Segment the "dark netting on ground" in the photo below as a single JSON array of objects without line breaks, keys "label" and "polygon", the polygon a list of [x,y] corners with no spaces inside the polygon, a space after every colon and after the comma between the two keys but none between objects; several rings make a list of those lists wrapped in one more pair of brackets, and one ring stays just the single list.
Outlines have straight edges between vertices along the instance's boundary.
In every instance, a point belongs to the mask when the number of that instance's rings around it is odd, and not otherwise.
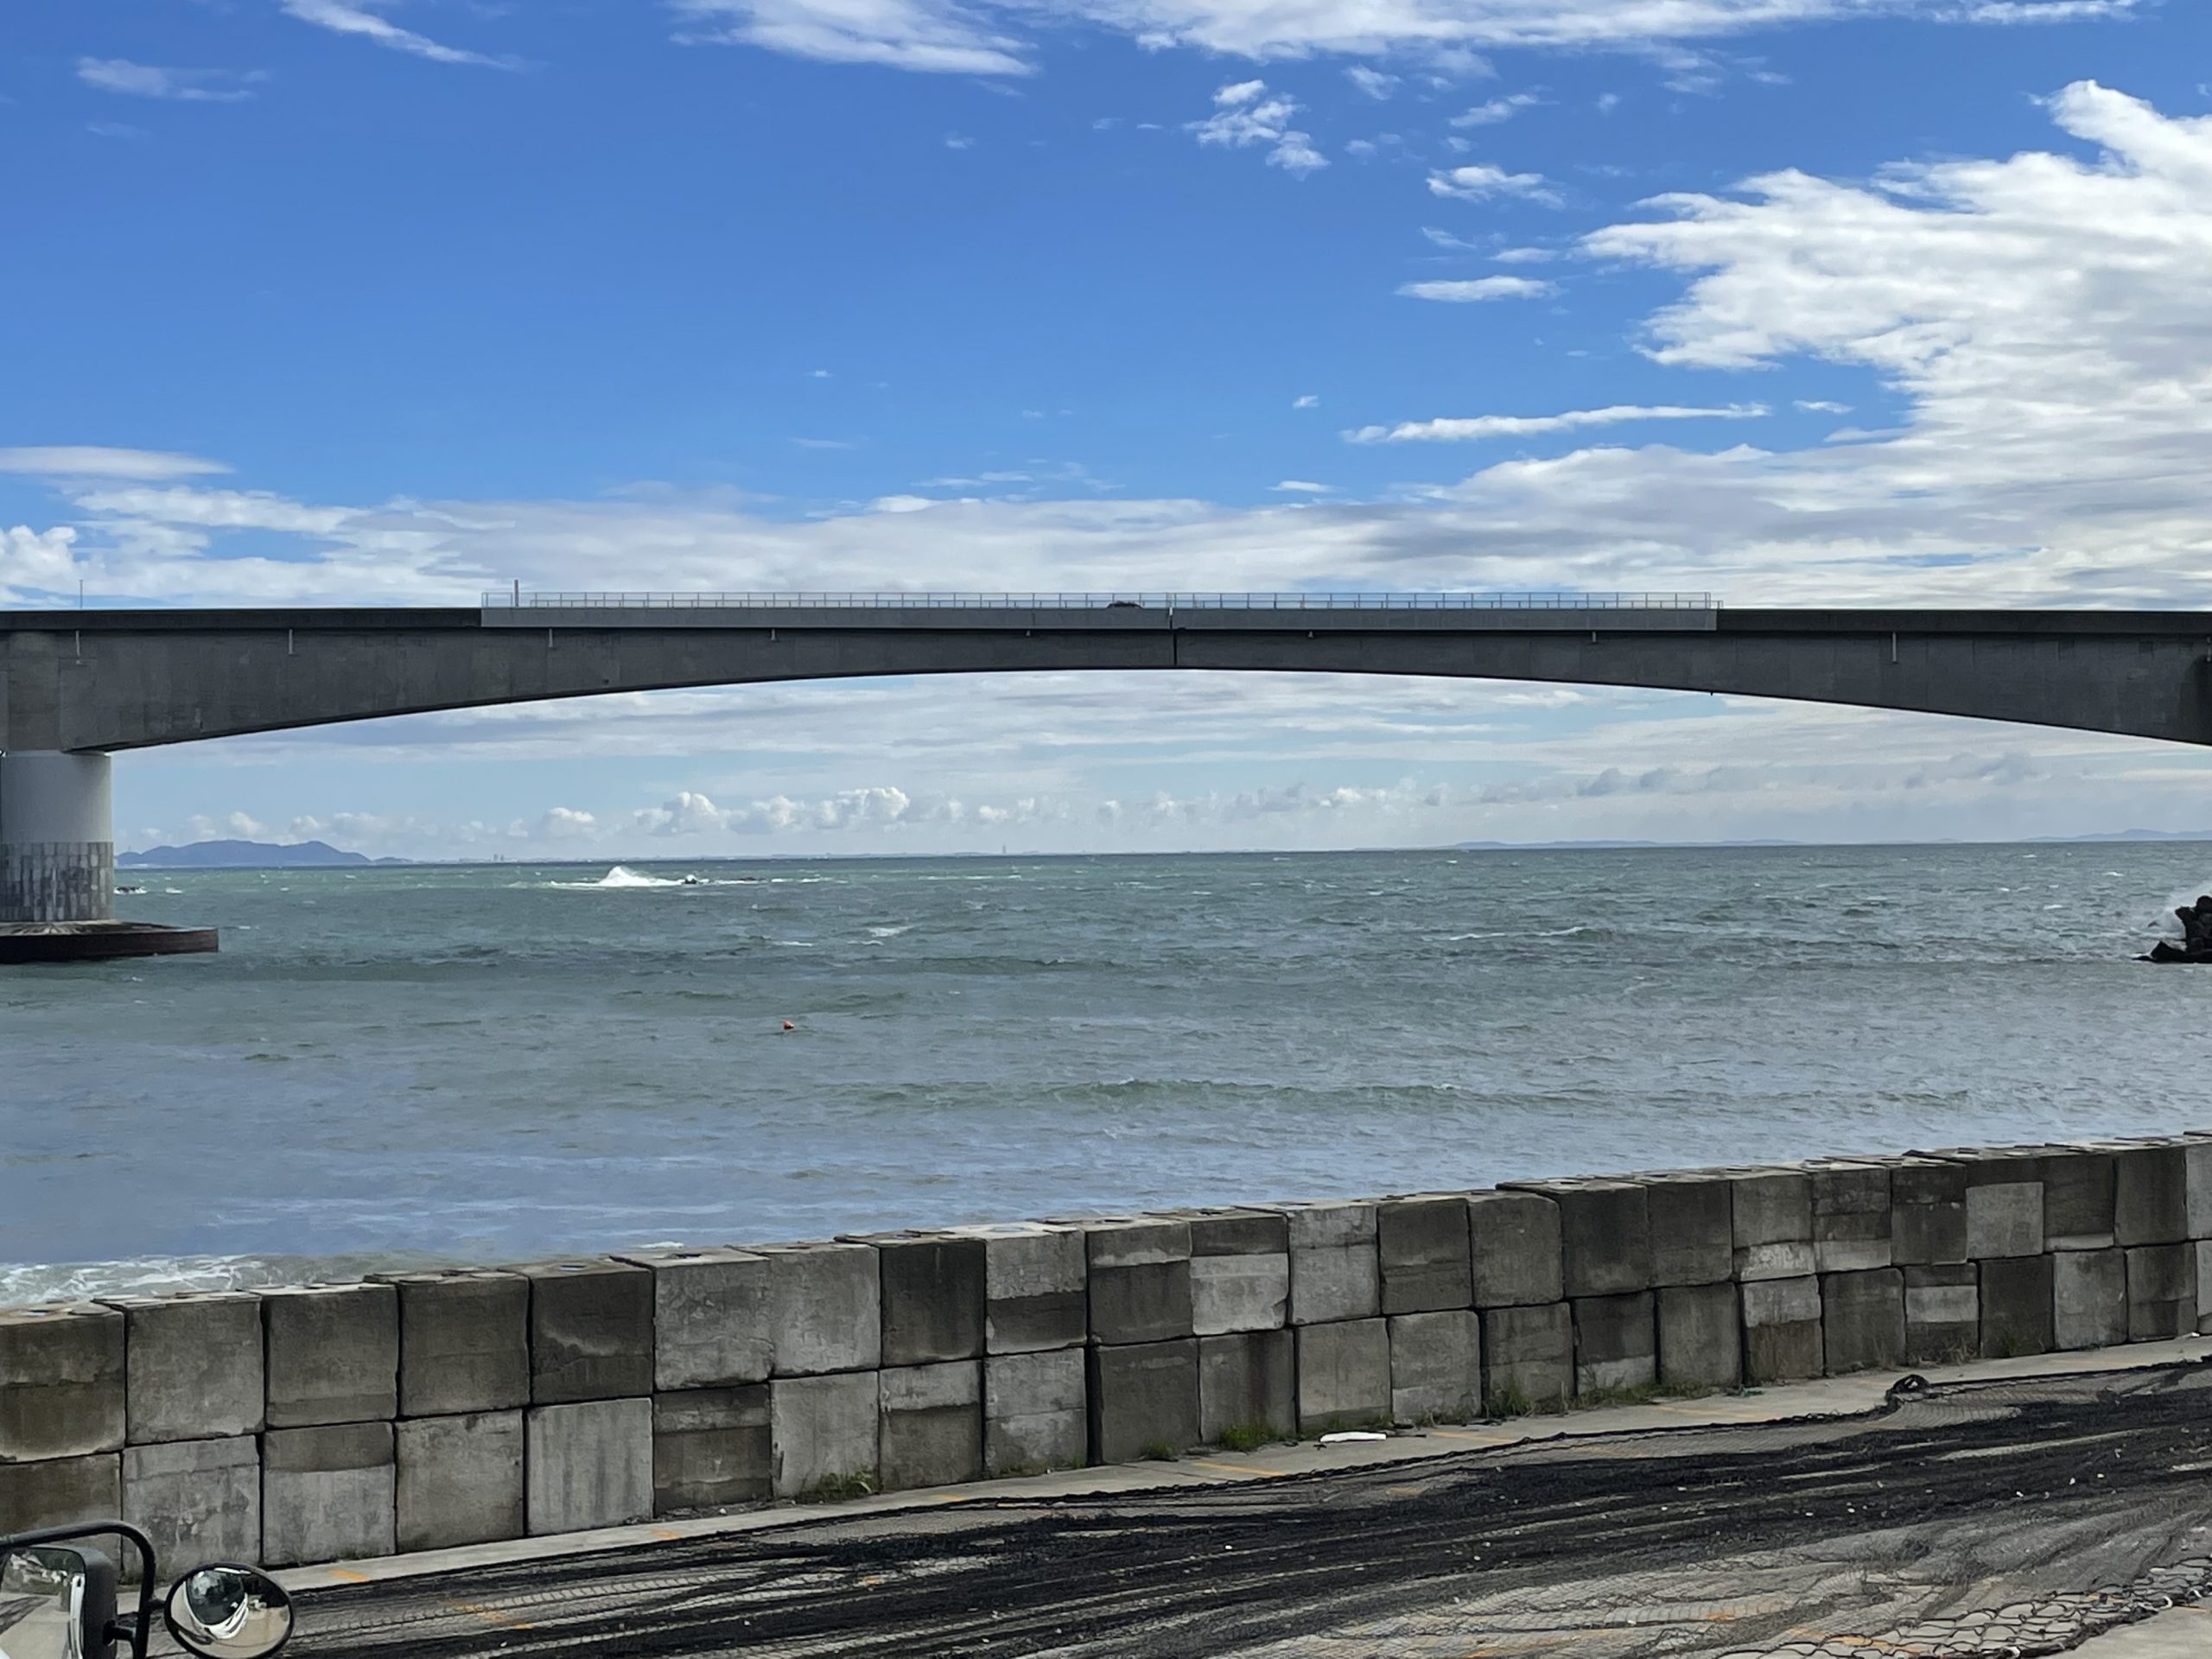
[{"label": "dark netting on ground", "polygon": [[1572,1653],[1608,1659],[1682,1655],[2026,1655],[2059,1652],[2101,1630],[2212,1593],[2212,1368],[2180,1366],[1895,1390],[1881,1409],[1852,1417],[1585,1437],[1303,1476],[1057,1501],[970,1502],[315,1594],[304,1599],[301,1652],[340,1659],[575,1654],[1007,1659],[1300,1659]]}]

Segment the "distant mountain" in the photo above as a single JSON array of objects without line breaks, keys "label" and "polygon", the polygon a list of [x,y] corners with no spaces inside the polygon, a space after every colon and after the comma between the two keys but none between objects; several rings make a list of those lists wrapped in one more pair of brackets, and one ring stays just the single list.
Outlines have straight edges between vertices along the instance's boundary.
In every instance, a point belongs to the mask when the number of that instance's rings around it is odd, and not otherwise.
[{"label": "distant mountain", "polygon": [[119,855],[116,861],[118,868],[302,868],[407,864],[412,861],[393,858],[373,859],[357,852],[339,849],[318,840],[290,844],[274,844],[240,840],[213,840]]},{"label": "distant mountain", "polygon": [[1538,842],[1513,842],[1492,841],[1471,841],[1452,844],[1447,850],[1562,850],[1701,849],[1714,848],[1777,848],[1807,844],[1792,841],[1770,840],[1750,840],[1704,842],[1673,842],[1643,840],[1566,840]]}]

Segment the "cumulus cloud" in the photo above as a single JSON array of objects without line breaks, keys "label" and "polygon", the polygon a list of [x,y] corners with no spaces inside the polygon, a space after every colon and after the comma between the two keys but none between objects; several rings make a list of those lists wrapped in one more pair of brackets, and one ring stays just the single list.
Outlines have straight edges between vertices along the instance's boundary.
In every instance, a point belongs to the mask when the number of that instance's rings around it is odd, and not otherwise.
[{"label": "cumulus cloud", "polygon": [[84,57],[77,61],[77,75],[85,84],[104,91],[133,96],[184,102],[239,102],[253,97],[249,83],[264,79],[259,73],[242,73],[227,70],[168,67],[139,64],[127,60]]},{"label": "cumulus cloud", "polygon": [[1536,93],[1523,92],[1490,99],[1451,118],[1449,125],[1461,129],[1497,124],[1509,120],[1522,111],[1542,105],[1546,100]]},{"label": "cumulus cloud", "polygon": [[1563,206],[1563,197],[1540,173],[1511,173],[1496,164],[1470,164],[1447,169],[1431,170],[1427,181],[1430,194],[1442,198],[1481,203],[1502,197],[1518,198],[1552,207]]},{"label": "cumulus cloud", "polygon": [[1269,94],[1265,81],[1253,79],[1223,86],[1214,93],[1214,112],[1204,119],[1185,124],[1202,144],[1237,148],[1266,147],[1268,162],[1300,176],[1329,164],[1313,147],[1309,135],[1289,126],[1300,106],[1294,99],[1281,93]]},{"label": "cumulus cloud", "polygon": [[1400,84],[1400,77],[1383,73],[1364,65],[1355,65],[1346,68],[1344,73],[1347,79],[1354,86],[1370,97],[1378,100],[1386,100],[1392,97]]},{"label": "cumulus cloud", "polygon": [[1501,299],[1543,297],[1557,292],[1555,284],[1545,281],[1507,276],[1497,276],[1468,280],[1425,280],[1402,284],[1395,290],[1398,295],[1428,301],[1459,303],[1484,302]]},{"label": "cumulus cloud", "polygon": [[1750,404],[1715,407],[1616,405],[1540,416],[1487,416],[1363,426],[1344,433],[1346,441],[1361,443],[1419,442],[1468,442],[1503,436],[1522,436],[1633,422],[1695,419],[1744,419],[1762,417],[1770,412],[1764,404]]},{"label": "cumulus cloud", "polygon": [[979,10],[947,0],[673,0],[673,10],[685,21],[679,38],[694,42],[753,45],[800,57],[835,62],[883,64],[912,71],[991,75],[1027,74],[1027,45]]}]

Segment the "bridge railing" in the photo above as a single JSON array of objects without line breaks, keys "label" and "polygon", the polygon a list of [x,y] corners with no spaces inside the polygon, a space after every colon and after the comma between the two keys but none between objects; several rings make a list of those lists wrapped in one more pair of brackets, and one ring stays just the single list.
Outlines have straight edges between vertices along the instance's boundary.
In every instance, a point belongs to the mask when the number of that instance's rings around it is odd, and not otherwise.
[{"label": "bridge railing", "polygon": [[853,592],[524,592],[511,590],[483,593],[482,604],[486,609],[757,609],[796,608],[913,609],[953,608],[1089,610],[1129,607],[1169,610],[1522,610],[1654,609],[1711,611],[1720,604],[1711,594],[1673,592],[1415,593],[1287,591],[1234,593],[1092,592],[1074,593]]}]

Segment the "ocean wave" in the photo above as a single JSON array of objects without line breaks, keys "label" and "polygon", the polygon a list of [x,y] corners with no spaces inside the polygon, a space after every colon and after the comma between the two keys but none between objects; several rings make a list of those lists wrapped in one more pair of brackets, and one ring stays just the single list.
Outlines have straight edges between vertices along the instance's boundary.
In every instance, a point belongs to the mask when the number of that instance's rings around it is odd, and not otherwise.
[{"label": "ocean wave", "polygon": [[912,924],[894,925],[871,925],[865,930],[873,938],[886,939],[898,937],[912,931]]}]

